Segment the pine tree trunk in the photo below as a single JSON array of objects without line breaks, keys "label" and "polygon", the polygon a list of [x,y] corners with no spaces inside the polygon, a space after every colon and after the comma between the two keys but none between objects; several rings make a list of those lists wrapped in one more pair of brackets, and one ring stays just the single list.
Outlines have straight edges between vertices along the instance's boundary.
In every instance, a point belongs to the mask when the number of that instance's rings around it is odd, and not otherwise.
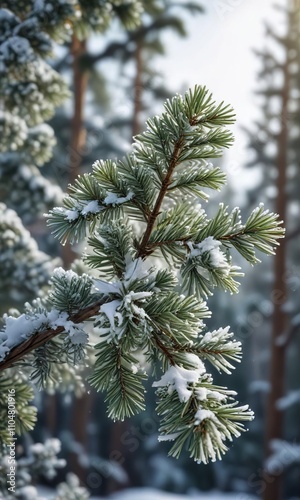
[{"label": "pine tree trunk", "polygon": [[92,406],[92,398],[90,394],[83,394],[80,398],[74,397],[72,404],[71,424],[72,438],[80,447],[82,451],[72,452],[70,453],[70,457],[68,461],[69,470],[77,475],[81,479],[82,484],[86,484],[88,469],[83,466],[79,461],[83,454],[88,454],[87,450],[88,442],[88,435],[87,431],[89,418]]},{"label": "pine tree trunk", "polygon": [[[84,109],[88,78],[88,72],[83,70],[81,63],[81,58],[86,52],[86,40],[80,40],[74,35],[72,39],[71,52],[73,59],[72,70],[73,68],[73,115],[71,123],[71,133],[70,142],[68,150],[69,156],[69,168],[68,177],[69,183],[73,184],[75,179],[80,173],[80,169],[86,141],[86,131],[84,127]],[[71,428],[73,439],[85,449],[87,444],[87,423],[91,402],[88,394],[84,394],[80,399],[75,398],[73,402],[71,424]],[[84,482],[86,478],[86,471],[81,465],[79,460],[80,456],[76,453],[71,453],[70,460],[70,469]],[[63,259],[65,268],[69,268],[76,257],[76,253],[72,249],[71,245],[68,242],[63,248]]]},{"label": "pine tree trunk", "polygon": [[[270,366],[270,391],[267,406],[265,442],[265,450],[266,458],[271,454],[271,444],[274,439],[283,439],[283,433],[284,413],[277,408],[277,402],[285,393],[286,345],[280,345],[280,336],[286,331],[287,325],[287,318],[283,307],[286,300],[286,284],[285,280],[286,262],[286,243],[284,238],[276,252],[274,271],[274,287],[272,295],[274,310],[272,321],[271,355]],[[286,185],[286,180],[288,161],[288,126],[287,122],[289,95],[289,65],[287,61],[284,67],[284,84],[281,97],[281,129],[278,136],[277,149],[277,198],[275,211],[279,214],[281,219],[286,221],[287,202]],[[282,473],[271,476],[268,473],[263,496],[263,500],[280,500],[282,497]]]},{"label": "pine tree trunk", "polygon": [[111,475],[107,478],[106,489],[105,494],[109,495],[116,492],[120,491],[126,488],[130,488],[136,486],[130,481],[129,472],[128,467],[130,467],[130,457],[127,456],[127,452],[123,443],[122,438],[126,433],[129,434],[128,429],[129,422],[126,420],[124,421],[119,421],[115,422],[110,426],[111,430],[111,434],[109,444],[109,457],[114,455],[116,453],[122,457],[122,462],[121,467],[123,467],[127,474],[129,478],[128,482],[119,482]]},{"label": "pine tree trunk", "polygon": [[[69,166],[68,177],[69,183],[73,184],[75,179],[80,173],[80,168],[82,161],[82,157],[86,141],[86,132],[84,126],[84,108],[88,77],[88,73],[82,69],[81,62],[81,58],[86,52],[86,40],[80,40],[74,35],[72,39],[71,52],[73,59],[72,69],[73,71],[73,115],[71,123],[71,132],[70,143],[68,148],[69,158]],[[62,250],[62,257],[64,262],[65,268],[69,268],[76,256],[68,242]]]},{"label": "pine tree trunk", "polygon": [[86,53],[86,40],[81,41],[75,36],[73,36],[72,43],[71,52],[73,56],[73,74],[74,96],[74,104],[73,115],[71,125],[71,136],[69,150],[70,159],[69,168],[69,179],[72,184],[76,178],[80,173],[81,162],[86,140],[86,132],[84,126],[84,108],[88,77],[88,72],[83,70],[81,63],[82,56]]},{"label": "pine tree trunk", "polygon": [[134,88],[133,90],[134,94],[133,99],[134,97],[133,123],[132,124],[132,137],[140,133],[141,129],[140,116],[142,108],[142,93],[143,89],[142,84],[142,73],[143,69],[142,58],[142,43],[139,38],[136,43],[135,59],[136,67],[136,73],[134,81]]}]

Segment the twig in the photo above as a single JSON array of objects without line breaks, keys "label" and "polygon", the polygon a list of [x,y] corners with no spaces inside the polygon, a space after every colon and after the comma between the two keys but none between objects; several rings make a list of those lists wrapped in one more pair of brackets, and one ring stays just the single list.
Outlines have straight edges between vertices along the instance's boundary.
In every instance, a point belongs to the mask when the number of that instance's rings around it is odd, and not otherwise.
[{"label": "twig", "polygon": [[149,217],[146,229],[138,251],[137,257],[145,258],[148,254],[147,246],[156,220],[160,212],[161,207],[169,185],[171,182],[172,175],[176,166],[182,146],[183,142],[183,137],[181,136],[176,143],[174,149],[170,162],[168,170],[166,175],[164,179],[153,210]]},{"label": "twig", "polygon": [[[58,335],[64,332],[64,326],[60,326],[56,328],[49,328],[36,332],[28,339],[10,350],[10,351],[4,360],[0,362],[0,372],[12,366],[12,364]],[[93,304],[75,314],[69,316],[68,320],[69,320],[75,323],[79,323],[95,316],[99,311],[99,307],[105,303],[107,299],[99,300]]]}]

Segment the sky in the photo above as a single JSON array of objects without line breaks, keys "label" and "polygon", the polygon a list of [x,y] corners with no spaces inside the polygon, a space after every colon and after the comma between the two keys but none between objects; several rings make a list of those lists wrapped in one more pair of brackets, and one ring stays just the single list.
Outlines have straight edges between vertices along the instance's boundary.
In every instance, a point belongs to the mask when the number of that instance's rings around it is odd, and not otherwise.
[{"label": "sky", "polygon": [[230,151],[226,154],[225,165],[229,180],[233,186],[245,186],[257,180],[254,173],[245,173],[242,166],[246,161],[248,154],[246,147],[246,135],[241,131],[242,126],[251,126],[252,120],[258,116],[259,109],[253,93],[257,85],[256,76],[259,64],[251,49],[260,49],[265,45],[264,32],[264,24],[265,20],[276,26],[279,20],[278,13],[273,8],[274,0],[201,0],[206,10],[205,15],[187,16],[188,38],[182,39],[170,33],[164,36],[167,48],[167,57],[157,59],[156,66],[165,76],[167,84],[174,92],[183,91],[188,87],[197,84],[206,85],[214,95],[216,99],[231,104],[235,109],[237,116],[237,124],[232,128],[236,138],[235,144]]},{"label": "sky", "polygon": [[[232,105],[236,113],[237,122],[232,128],[235,138],[234,146],[225,153],[222,168],[226,171],[229,185],[236,193],[236,204],[242,203],[245,189],[259,183],[259,170],[245,170],[244,166],[249,156],[247,148],[247,138],[241,127],[251,128],[254,119],[259,116],[259,104],[254,92],[262,82],[257,82],[257,72],[260,67],[258,58],[253,54],[253,49],[262,49],[266,43],[264,21],[268,21],[277,30],[284,17],[273,8],[274,2],[286,5],[286,0],[197,0],[205,9],[205,15],[195,15],[185,14],[185,25],[189,34],[185,39],[169,31],[164,32],[163,39],[166,55],[154,58],[153,65],[163,76],[167,87],[174,93],[183,92],[195,84],[206,85],[213,94],[215,99]],[[121,93],[115,104],[121,117],[132,112],[130,100],[125,102]],[[112,60],[105,64],[106,72],[112,76],[112,85],[116,94],[118,89],[118,79],[116,79]],[[107,38],[94,37],[90,48],[97,52],[107,44]],[[122,40],[123,33],[115,27],[111,31],[109,38]],[[155,114],[161,111],[155,108]],[[180,0],[184,3],[190,0]]]}]

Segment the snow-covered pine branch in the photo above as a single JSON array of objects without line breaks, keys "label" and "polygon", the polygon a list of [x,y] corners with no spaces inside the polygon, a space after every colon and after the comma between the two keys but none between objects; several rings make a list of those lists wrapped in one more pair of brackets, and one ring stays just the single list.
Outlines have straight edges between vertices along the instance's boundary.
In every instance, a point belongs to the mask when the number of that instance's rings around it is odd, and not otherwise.
[{"label": "snow-covered pine branch", "polygon": [[[254,210],[246,222],[242,223],[238,208],[230,212],[221,204],[214,218],[209,219],[198,199],[203,188],[219,189],[226,179],[220,169],[209,164],[208,159],[220,157],[224,148],[232,144],[233,138],[226,126],[234,123],[234,114],[230,106],[215,104],[211,95],[205,87],[196,86],[183,96],[179,95],[166,102],[163,114],[148,120],[146,131],[135,138],[132,152],[122,161],[99,161],[94,164],[92,172],[78,177],[61,207],[50,211],[49,224],[55,235],[63,242],[76,242],[88,236],[89,253],[83,256],[86,265],[98,273],[97,279],[87,275],[79,276],[60,270],[55,273],[50,294],[42,305],[28,309],[22,319],[23,327],[17,334],[17,319],[7,317],[2,334],[0,371],[16,360],[25,364],[27,354],[35,356],[34,348],[59,335],[63,340],[59,350],[75,350],[77,363],[82,358],[88,341],[87,324],[92,322],[98,342],[93,346],[96,358],[89,381],[96,389],[105,391],[109,417],[121,420],[144,409],[144,379],[149,376],[146,360],[154,367],[160,366],[161,374],[153,385],[157,388],[158,412],[161,417],[160,440],[174,441],[170,453],[177,457],[185,446],[198,463],[218,459],[227,450],[226,441],[240,435],[244,421],[253,419],[253,415],[247,405],[238,406],[234,391],[214,385],[205,362],[228,374],[240,360],[241,346],[234,338],[228,327],[208,332],[204,322],[211,314],[205,301],[215,287],[236,292],[239,285],[234,278],[242,273],[232,262],[231,248],[235,247],[250,263],[257,263],[256,249],[272,255],[279,238],[285,235],[277,216],[260,207]],[[54,361],[41,365],[40,381]],[[154,267],[152,256],[160,264]]]},{"label": "snow-covered pine branch", "polygon": [[[59,43],[70,42],[73,35],[84,39],[92,32],[103,32],[109,25],[113,17],[117,17],[126,28],[133,29],[139,24],[142,5],[139,0],[113,0],[95,3],[70,0],[17,1],[2,1],[0,11],[0,106],[0,169],[2,201],[15,210],[26,223],[30,222],[39,214],[62,201],[62,192],[59,186],[55,186],[51,180],[44,178],[39,169],[45,162],[51,159],[53,147],[56,142],[52,128],[42,122],[52,118],[56,110],[70,95],[67,84],[58,72],[54,70],[46,59],[54,53],[54,41]],[[28,198],[24,199],[24,187],[30,194],[30,204]]]}]

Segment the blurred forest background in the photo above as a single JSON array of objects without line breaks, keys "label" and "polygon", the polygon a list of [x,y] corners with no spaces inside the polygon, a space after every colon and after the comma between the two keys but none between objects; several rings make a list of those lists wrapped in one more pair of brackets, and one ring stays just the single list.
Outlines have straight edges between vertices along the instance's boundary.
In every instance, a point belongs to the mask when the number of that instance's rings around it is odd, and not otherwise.
[{"label": "blurred forest background", "polygon": [[[200,466],[182,458],[177,461],[167,457],[167,446],[157,442],[158,426],[154,411],[155,403],[153,392],[149,386],[147,412],[127,422],[114,423],[107,419],[102,395],[75,384],[73,393],[38,393],[36,397],[39,410],[38,426],[25,443],[43,441],[54,436],[62,441],[62,454],[67,460],[69,469],[76,473],[93,495],[107,495],[120,489],[147,486],[178,493],[215,490],[235,493],[234,499],[246,500],[252,496],[266,500],[300,499],[300,262],[299,252],[300,217],[300,0],[281,0],[273,7],[271,0],[203,0],[199,1],[145,0],[141,26],[127,31],[116,18],[104,33],[84,36],[57,46],[51,64],[66,80],[72,93],[49,121],[57,141],[52,158],[48,150],[55,139],[50,128],[45,125],[31,129],[36,145],[0,156],[0,195],[7,208],[0,204],[0,239],[1,259],[0,282],[1,314],[13,307],[21,310],[24,301],[31,300],[46,285],[53,268],[62,262],[64,267],[83,271],[82,264],[76,260],[76,248],[60,247],[47,229],[42,213],[60,203],[63,193],[78,174],[89,171],[96,159],[121,157],[130,149],[132,136],[142,131],[146,117],[161,112],[164,99],[195,84],[207,85],[216,98],[232,104],[237,113],[236,144],[221,161],[229,179],[227,189],[208,203],[214,208],[221,199],[232,208],[238,203],[246,216],[259,201],[278,213],[285,223],[287,234],[275,258],[263,258],[263,263],[253,269],[249,265],[238,296],[215,294],[209,304],[214,313],[210,329],[229,324],[243,344],[243,361],[232,376],[232,386],[239,394],[240,402],[249,402],[256,416],[247,433],[233,445],[221,462]],[[6,212],[10,208],[17,214],[11,227],[6,226]],[[15,261],[8,264],[6,252],[14,245]],[[4,234],[8,229],[16,235],[9,240]],[[59,472],[58,481],[64,477],[65,472]],[[58,105],[64,96],[57,96]]]}]

